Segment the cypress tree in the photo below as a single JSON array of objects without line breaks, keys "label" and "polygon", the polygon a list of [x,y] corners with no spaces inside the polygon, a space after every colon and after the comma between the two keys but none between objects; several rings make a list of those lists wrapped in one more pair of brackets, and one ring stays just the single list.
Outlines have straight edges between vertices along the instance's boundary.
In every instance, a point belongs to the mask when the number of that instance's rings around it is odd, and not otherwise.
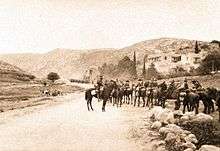
[{"label": "cypress tree", "polygon": [[133,59],[133,73],[134,77],[137,77],[136,62],[136,52],[134,50]]},{"label": "cypress tree", "polygon": [[201,50],[200,50],[198,46],[198,42],[196,40],[195,47],[195,52],[196,54],[200,53]]},{"label": "cypress tree", "polygon": [[145,80],[146,77],[146,70],[145,61],[145,57],[143,63],[142,75]]}]

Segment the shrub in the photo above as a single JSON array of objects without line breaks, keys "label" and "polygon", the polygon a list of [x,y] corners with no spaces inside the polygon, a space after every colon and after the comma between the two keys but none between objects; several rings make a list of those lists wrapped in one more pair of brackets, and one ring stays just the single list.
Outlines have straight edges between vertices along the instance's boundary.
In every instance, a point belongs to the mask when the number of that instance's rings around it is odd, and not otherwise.
[{"label": "shrub", "polygon": [[59,76],[57,73],[52,72],[47,75],[47,79],[52,81],[53,82],[61,78]]}]

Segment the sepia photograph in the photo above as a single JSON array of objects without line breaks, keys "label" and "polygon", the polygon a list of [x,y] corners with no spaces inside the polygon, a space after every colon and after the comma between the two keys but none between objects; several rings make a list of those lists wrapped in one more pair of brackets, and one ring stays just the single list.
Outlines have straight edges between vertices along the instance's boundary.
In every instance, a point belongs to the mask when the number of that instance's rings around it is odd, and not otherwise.
[{"label": "sepia photograph", "polygon": [[0,151],[220,151],[220,0],[0,0]]}]

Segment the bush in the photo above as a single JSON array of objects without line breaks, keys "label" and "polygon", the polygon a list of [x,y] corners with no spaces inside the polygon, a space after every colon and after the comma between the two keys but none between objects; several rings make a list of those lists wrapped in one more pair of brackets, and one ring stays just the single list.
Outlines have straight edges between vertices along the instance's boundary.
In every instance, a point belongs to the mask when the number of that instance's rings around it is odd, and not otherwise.
[{"label": "bush", "polygon": [[205,59],[203,59],[199,67],[196,69],[199,74],[203,74],[204,75],[206,74],[210,74],[214,67],[215,72],[216,71],[220,70],[220,51],[214,51],[212,52],[205,57]]},{"label": "bush", "polygon": [[[207,122],[188,122],[180,125],[184,128],[184,129],[189,131],[193,133],[194,135],[195,133],[195,135],[199,142],[198,142],[197,146],[199,149],[202,145],[207,144],[211,144],[215,145],[216,142],[214,142],[216,137],[215,132],[216,129],[213,122],[209,122],[205,121]],[[219,144],[219,141],[218,142]]]},{"label": "bush", "polygon": [[52,81],[53,82],[61,78],[59,76],[57,73],[52,72],[48,74],[47,79]]}]

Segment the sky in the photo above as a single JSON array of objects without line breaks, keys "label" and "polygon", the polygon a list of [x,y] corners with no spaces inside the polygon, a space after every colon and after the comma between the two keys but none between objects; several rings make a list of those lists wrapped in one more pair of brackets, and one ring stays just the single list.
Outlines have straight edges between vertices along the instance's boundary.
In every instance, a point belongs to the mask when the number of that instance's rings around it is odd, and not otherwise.
[{"label": "sky", "polygon": [[57,48],[78,49],[111,48],[121,48],[145,40],[166,37],[190,39],[194,39],[208,41],[215,39],[220,41],[220,0],[0,0],[0,53],[22,53],[26,52],[35,53],[42,53],[50,51]]}]

